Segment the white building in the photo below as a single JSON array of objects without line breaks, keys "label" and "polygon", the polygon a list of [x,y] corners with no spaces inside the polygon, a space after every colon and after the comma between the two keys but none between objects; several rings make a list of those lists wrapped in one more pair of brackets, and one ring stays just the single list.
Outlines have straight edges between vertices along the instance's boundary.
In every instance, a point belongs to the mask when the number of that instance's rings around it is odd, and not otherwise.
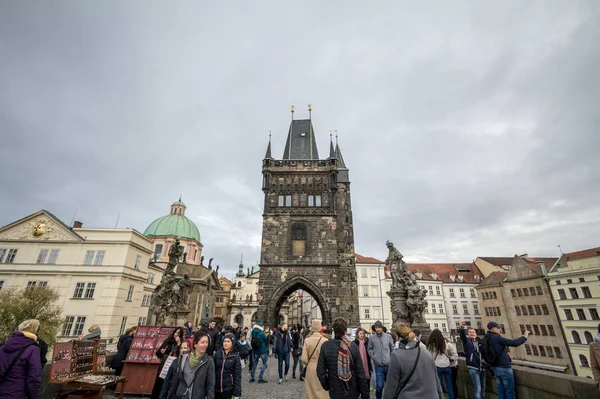
[{"label": "white building", "polygon": [[148,265],[153,249],[151,240],[133,229],[83,228],[81,223],[75,222],[73,227],[69,227],[48,211],[42,210],[0,228],[0,288],[22,288],[39,285],[56,288],[61,295],[58,303],[63,309],[63,315],[66,321],[59,331],[58,340],[67,340],[86,332],[91,325],[96,324],[101,327],[103,338],[118,338],[127,327],[146,323],[151,295],[157,283],[150,278]]},{"label": "white building", "polygon": [[375,321],[380,320],[386,327],[390,328],[393,322],[391,313],[390,298],[386,293],[389,289],[390,281],[386,281],[384,262],[372,257],[366,257],[359,254],[355,254],[355,261],[357,276],[360,321],[356,325],[353,321],[352,326],[359,326],[370,332],[371,328]]}]

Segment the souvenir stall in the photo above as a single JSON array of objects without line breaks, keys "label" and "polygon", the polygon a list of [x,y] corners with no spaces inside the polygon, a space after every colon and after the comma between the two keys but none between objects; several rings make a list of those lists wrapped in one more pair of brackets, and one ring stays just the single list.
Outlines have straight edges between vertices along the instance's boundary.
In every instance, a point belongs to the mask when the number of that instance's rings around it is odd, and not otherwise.
[{"label": "souvenir stall", "polygon": [[52,361],[49,382],[59,386],[55,398],[102,398],[105,390],[110,387],[116,387],[120,383],[120,395],[121,399],[128,378],[113,375],[115,371],[106,366],[106,340],[77,340],[69,342],[56,343],[53,348]]},{"label": "souvenir stall", "polygon": [[156,352],[173,330],[173,327],[147,326],[139,326],[135,334],[124,364],[122,375],[126,377],[130,383],[126,386],[125,394],[151,394],[153,388],[160,363],[160,359],[156,356]]}]

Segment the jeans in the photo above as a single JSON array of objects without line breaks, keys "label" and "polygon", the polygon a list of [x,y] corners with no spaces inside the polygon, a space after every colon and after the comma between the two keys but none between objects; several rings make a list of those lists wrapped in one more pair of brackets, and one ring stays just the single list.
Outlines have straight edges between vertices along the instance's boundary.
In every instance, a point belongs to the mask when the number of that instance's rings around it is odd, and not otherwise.
[{"label": "jeans", "polygon": [[438,379],[439,377],[440,384],[443,388],[444,382],[445,382],[447,393],[448,391],[449,399],[455,399],[455,396],[453,391],[452,376],[452,372],[451,367],[445,367],[443,368],[437,367]]},{"label": "jeans", "polygon": [[485,399],[486,385],[486,375],[485,370],[481,370],[481,371],[469,368],[468,370],[473,382],[474,388],[474,399]]},{"label": "jeans", "polygon": [[[283,353],[277,354],[278,360],[278,368],[279,378],[282,379],[284,375],[288,376],[287,375],[289,371],[290,365],[290,352],[287,352]],[[286,374],[282,374],[283,364],[285,361],[285,373]]]},{"label": "jeans", "polygon": [[388,371],[388,366],[377,366],[376,364],[375,368],[376,378],[376,397],[377,399],[381,399],[387,377]]},{"label": "jeans", "polygon": [[300,358],[301,358],[301,352],[299,352],[297,356],[295,355],[293,355],[293,365],[292,369],[294,377],[296,374],[296,370],[299,363],[300,375],[301,377],[304,367],[303,363]]},{"label": "jeans", "polygon": [[498,387],[498,399],[515,399],[514,378],[513,371],[511,368],[497,367],[493,367],[494,374],[495,374]]},{"label": "jeans", "polygon": [[251,379],[254,380],[255,378],[255,372],[258,365],[259,360],[262,360],[262,366],[260,370],[259,376],[259,380],[263,380],[264,372],[267,367],[267,364],[268,356],[266,353],[261,355],[255,354],[254,356],[254,360],[253,367],[251,370]]}]

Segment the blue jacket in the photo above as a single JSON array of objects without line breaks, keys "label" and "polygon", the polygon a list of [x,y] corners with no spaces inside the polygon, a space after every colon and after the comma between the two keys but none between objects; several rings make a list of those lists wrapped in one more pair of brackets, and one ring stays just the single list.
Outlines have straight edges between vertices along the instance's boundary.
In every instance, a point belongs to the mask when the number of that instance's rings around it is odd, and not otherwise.
[{"label": "blue jacket", "polygon": [[257,355],[262,355],[267,353],[267,337],[262,328],[260,328],[257,326],[253,329],[252,333],[252,337],[257,337],[258,339],[261,343],[261,348],[258,350],[254,350],[254,354]]},{"label": "blue jacket", "polygon": [[275,334],[275,338],[274,347],[275,351],[278,355],[281,354],[290,353],[293,346],[293,340],[289,331],[284,331],[280,330]]},{"label": "blue jacket", "polygon": [[480,371],[483,369],[481,359],[481,352],[479,346],[479,344],[476,340],[475,342],[468,338],[466,334],[465,329],[459,327],[459,332],[465,353],[466,361],[468,367]]},{"label": "blue jacket", "polygon": [[525,343],[528,339],[524,336],[521,336],[520,338],[512,340],[504,337],[491,331],[488,331],[487,334],[491,334],[490,340],[491,338],[492,347],[495,353],[499,355],[498,359],[493,367],[498,367],[511,368],[511,359],[505,349],[508,346],[517,347]]},{"label": "blue jacket", "polygon": [[227,356],[223,350],[220,350],[215,353],[214,359],[215,365],[215,392],[223,392],[232,391],[232,395],[235,397],[241,397],[241,384],[242,372],[240,358],[238,352],[233,350]]}]

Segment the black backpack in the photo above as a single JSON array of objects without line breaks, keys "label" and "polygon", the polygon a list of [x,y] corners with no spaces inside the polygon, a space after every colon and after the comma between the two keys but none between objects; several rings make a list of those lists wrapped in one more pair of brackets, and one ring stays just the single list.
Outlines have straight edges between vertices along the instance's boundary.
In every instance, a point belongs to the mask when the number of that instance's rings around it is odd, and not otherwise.
[{"label": "black backpack", "polygon": [[492,333],[488,332],[482,339],[480,343],[481,356],[487,365],[491,367],[494,366],[499,359],[500,356],[496,353],[493,347],[491,337],[492,339]]},{"label": "black backpack", "polygon": [[253,350],[260,350],[262,345],[261,344],[261,343],[257,336],[253,334],[251,340],[251,346]]}]

